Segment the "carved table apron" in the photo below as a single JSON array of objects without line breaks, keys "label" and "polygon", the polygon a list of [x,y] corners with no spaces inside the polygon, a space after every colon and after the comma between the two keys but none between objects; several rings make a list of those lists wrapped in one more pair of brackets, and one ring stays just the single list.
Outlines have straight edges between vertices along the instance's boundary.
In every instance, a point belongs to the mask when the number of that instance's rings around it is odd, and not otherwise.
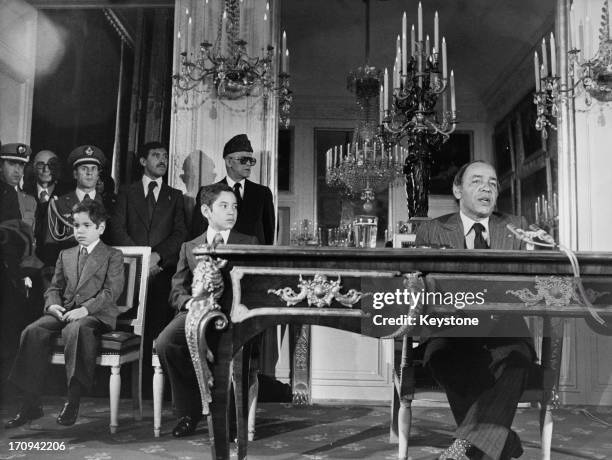
[{"label": "carved table apron", "polygon": [[[547,318],[552,345],[551,373],[555,378],[550,383],[552,393],[557,382],[561,352],[563,321],[550,318],[583,317],[589,314],[576,295],[569,264],[562,254],[550,251],[503,251],[392,249],[359,249],[271,247],[266,246],[236,247],[226,246],[212,250],[197,248],[194,253],[200,257],[217,257],[228,261],[229,274],[225,274],[225,293],[219,301],[221,312],[215,311],[215,318],[224,313],[230,321],[216,321],[221,330],[201,334],[214,336],[212,372],[214,379],[211,408],[213,442],[211,446],[214,459],[229,459],[229,399],[232,370],[236,396],[238,459],[246,458],[247,449],[246,416],[246,393],[243,389],[243,373],[248,371],[248,355],[243,348],[251,338],[267,328],[286,323],[322,325],[376,337],[397,337],[415,333],[411,326],[374,327],[372,317],[381,310],[373,309],[372,292],[391,292],[396,288],[414,291],[453,293],[464,292],[484,292],[485,302],[463,307],[462,311],[466,314],[542,316]],[[612,253],[584,253],[578,254],[584,285],[596,312],[612,321]],[[384,315],[403,314],[414,317],[423,312],[439,318],[457,310],[453,305],[429,303],[408,307],[395,305],[395,313],[388,311]],[[402,381],[398,386],[400,399],[411,399],[410,389]]]}]

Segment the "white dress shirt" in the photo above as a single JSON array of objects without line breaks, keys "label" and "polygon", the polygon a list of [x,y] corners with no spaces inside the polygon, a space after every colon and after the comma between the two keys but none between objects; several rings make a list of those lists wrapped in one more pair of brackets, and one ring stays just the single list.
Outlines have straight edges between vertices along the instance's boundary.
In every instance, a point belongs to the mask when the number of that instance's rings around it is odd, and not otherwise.
[{"label": "white dress shirt", "polygon": [[466,245],[467,249],[474,249],[474,245],[475,233],[472,228],[475,223],[479,223],[484,226],[483,236],[489,246],[490,246],[490,242],[489,229],[488,225],[489,223],[489,216],[479,221],[474,220],[465,215],[461,210],[460,215],[463,226],[463,228]]},{"label": "white dress shirt", "polygon": [[228,176],[226,176],[226,180],[230,188],[234,189],[234,185],[237,183],[241,183],[240,192],[241,198],[244,198],[245,182],[246,179],[242,179],[241,181],[237,182],[232,179]]},{"label": "white dress shirt", "polygon": [[162,178],[160,177],[154,180],[145,175],[143,175],[142,182],[143,182],[144,192],[145,198],[148,194],[149,190],[149,183],[151,182],[155,182],[157,183],[157,187],[155,187],[153,191],[156,202],[158,199],[162,184],[163,184]]},{"label": "white dress shirt", "polygon": [[210,226],[207,228],[206,239],[207,237],[207,242],[209,245],[213,243],[215,235],[218,233],[222,234],[224,244],[228,244],[227,243],[229,236],[229,234],[231,230],[227,230],[219,231],[213,230]]},{"label": "white dress shirt", "polygon": [[86,192],[78,188],[77,187],[75,191],[79,202],[83,201],[85,194],[88,194],[90,199],[94,201],[96,194],[96,192],[95,187],[92,191]]}]

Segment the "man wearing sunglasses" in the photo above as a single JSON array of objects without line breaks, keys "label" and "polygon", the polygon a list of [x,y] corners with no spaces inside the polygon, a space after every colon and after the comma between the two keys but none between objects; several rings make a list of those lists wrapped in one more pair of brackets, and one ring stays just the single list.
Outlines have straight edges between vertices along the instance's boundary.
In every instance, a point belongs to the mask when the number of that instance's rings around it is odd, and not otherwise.
[{"label": "man wearing sunglasses", "polygon": [[[227,175],[220,183],[224,183],[231,187],[236,195],[238,206],[238,217],[234,228],[237,232],[256,237],[261,244],[270,245],[274,243],[275,216],[272,194],[269,188],[248,180],[252,168],[256,163],[251,144],[246,134],[239,134],[230,139],[224,146],[223,154]],[[209,225],[200,212],[201,204],[199,200],[200,193],[199,191],[194,210],[191,233],[194,238],[202,234]]]}]

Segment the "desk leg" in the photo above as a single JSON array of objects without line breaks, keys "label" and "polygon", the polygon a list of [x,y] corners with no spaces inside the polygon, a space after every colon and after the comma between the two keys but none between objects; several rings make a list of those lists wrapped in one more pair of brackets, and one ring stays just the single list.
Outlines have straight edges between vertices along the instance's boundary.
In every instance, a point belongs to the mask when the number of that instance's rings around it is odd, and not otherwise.
[{"label": "desk leg", "polygon": [[292,384],[293,404],[300,405],[311,405],[311,388],[310,359],[311,345],[310,341],[311,333],[311,325],[292,325],[290,330],[292,339],[291,347],[292,367]]},{"label": "desk leg", "polygon": [[392,442],[397,437],[399,442],[398,449],[398,459],[405,460],[408,458],[408,447],[412,416],[411,404],[414,397],[415,384],[415,380],[413,360],[412,337],[403,336],[402,353],[399,363],[395,360],[397,372],[394,369],[393,382],[393,393],[391,429],[390,437]]},{"label": "desk leg", "polygon": [[230,456],[229,423],[231,375],[232,358],[231,354],[232,346],[232,335],[231,331],[223,331],[221,335],[215,356],[215,360],[212,366],[212,371],[214,378],[214,384],[212,390],[212,401],[210,405],[209,428],[209,434],[212,434],[214,441],[211,445],[212,460],[229,460]]}]

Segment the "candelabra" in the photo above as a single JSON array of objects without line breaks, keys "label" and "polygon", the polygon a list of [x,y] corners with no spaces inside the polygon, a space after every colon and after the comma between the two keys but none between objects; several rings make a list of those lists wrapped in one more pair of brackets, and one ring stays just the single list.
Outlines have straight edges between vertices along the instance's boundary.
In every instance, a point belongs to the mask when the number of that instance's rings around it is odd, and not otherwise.
[{"label": "candelabra", "polygon": [[[288,69],[289,53],[286,46],[286,34],[283,33],[281,60],[281,71],[276,79],[273,73],[274,47],[268,44],[263,47],[261,56],[250,56],[247,50],[247,42],[239,36],[244,33],[243,1],[237,0],[223,0],[221,13],[217,23],[216,37],[211,42],[205,40],[201,42],[197,51],[192,51],[190,44],[194,42],[196,24],[188,9],[185,10],[186,27],[180,26],[177,38],[181,51],[178,61],[175,65],[176,73],[172,76],[175,97],[184,99],[185,105],[202,93],[209,93],[217,99],[235,100],[248,96],[268,96],[273,93],[278,97],[281,124],[287,125],[292,96],[289,87],[289,73]],[[211,34],[213,11],[207,0],[205,5],[203,35]],[[262,39],[267,40],[271,35],[270,31],[269,4],[264,12]]]},{"label": "candelabra", "polygon": [[534,97],[537,112],[536,129],[542,132],[544,138],[548,135],[547,128],[556,129],[556,123],[552,120],[557,118],[559,114],[559,104],[569,98],[584,95],[584,102],[587,109],[591,107],[594,99],[604,103],[612,101],[612,40],[610,36],[610,17],[607,2],[604,0],[598,37],[599,43],[595,52],[591,48],[590,31],[590,21],[588,17],[584,21],[576,22],[573,7],[570,12],[570,32],[571,48],[568,52],[568,78],[572,83],[566,86],[561,84],[556,67],[556,52],[554,34],[550,35],[550,69],[548,65],[548,50],[545,39],[542,43],[542,61],[540,62],[537,50],[534,54],[534,63],[536,90]]},{"label": "candelabra", "polygon": [[[385,73],[380,108],[380,138],[387,143],[401,143],[408,147],[403,170],[406,181],[407,204],[410,217],[426,217],[428,212],[428,202],[430,173],[433,155],[449,137],[455,129],[457,122],[456,113],[454,71],[448,76],[448,64],[445,38],[442,39],[441,54],[439,42],[438,12],[434,17],[434,40],[432,48],[428,34],[423,41],[422,7],[419,2],[418,11],[418,27],[411,26],[410,57],[408,53],[406,13],[402,19],[402,38],[398,37],[391,95],[392,100],[390,109],[388,102],[389,87],[387,69]],[[436,111],[436,105],[441,95],[443,104],[441,112]],[[447,96],[450,91],[451,105],[449,112]]]}]

